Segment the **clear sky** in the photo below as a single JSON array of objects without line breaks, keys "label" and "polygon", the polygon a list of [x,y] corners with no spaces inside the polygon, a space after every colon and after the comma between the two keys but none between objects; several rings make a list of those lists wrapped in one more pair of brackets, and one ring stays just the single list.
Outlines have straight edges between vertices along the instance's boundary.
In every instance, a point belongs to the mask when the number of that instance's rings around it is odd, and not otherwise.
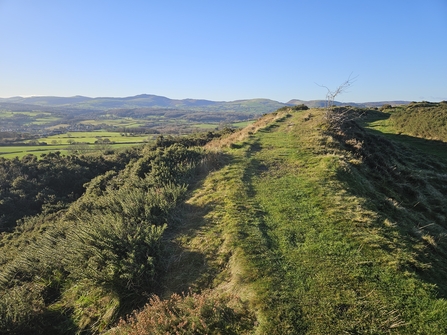
[{"label": "clear sky", "polygon": [[178,99],[191,98],[225,101],[254,98],[267,98],[284,102],[294,99],[308,100],[325,98],[326,90],[316,84],[335,88],[352,74],[358,77],[353,86],[336,100],[355,102],[394,100],[447,100],[447,0],[225,0],[133,0],[129,1],[97,0],[0,0],[0,97],[43,95],[64,96],[84,95],[92,97],[105,96],[123,97],[146,93]]}]

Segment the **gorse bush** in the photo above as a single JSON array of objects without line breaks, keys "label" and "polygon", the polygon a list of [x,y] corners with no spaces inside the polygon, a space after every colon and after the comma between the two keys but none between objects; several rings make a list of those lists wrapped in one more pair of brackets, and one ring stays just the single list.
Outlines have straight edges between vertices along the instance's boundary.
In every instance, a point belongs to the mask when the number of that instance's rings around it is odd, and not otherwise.
[{"label": "gorse bush", "polygon": [[97,215],[89,222],[72,231],[68,234],[71,252],[67,255],[65,269],[70,273],[69,277],[75,281],[87,279],[93,283],[111,291],[121,298],[131,299],[135,300],[145,292],[151,292],[151,286],[156,275],[156,265],[160,251],[160,240],[166,226],[158,226],[147,223],[132,222],[118,215],[110,214]]},{"label": "gorse bush", "polygon": [[2,292],[0,296],[0,315],[2,316],[0,319],[0,328],[3,332],[1,333],[6,333],[6,331],[13,333],[19,333],[21,329],[20,325],[29,323],[31,321],[45,309],[45,303],[42,298],[41,294],[44,289],[44,285],[35,285],[31,284],[31,285],[18,286]]},{"label": "gorse bush", "polygon": [[120,297],[132,300],[141,298],[144,293],[151,292],[161,247],[161,239],[166,226],[167,215],[175,206],[180,197],[186,190],[186,186],[167,183],[164,187],[152,188],[145,188],[145,181],[141,179],[139,187],[132,181],[116,190],[109,186],[101,197],[97,198],[88,215],[84,213],[85,206],[73,211],[71,215],[78,218],[76,225],[67,235],[71,250],[70,254],[66,259],[66,269],[74,280],[88,279],[105,288],[112,291]]},{"label": "gorse bush", "polygon": [[[187,183],[193,175],[193,169],[202,161],[203,154],[200,150],[189,149],[178,143],[170,147],[143,150],[141,159],[132,161],[124,170],[117,172],[112,170],[95,178],[87,185],[85,194],[62,215],[51,217],[52,222],[45,224],[39,235],[35,235],[15,256],[7,259],[0,266],[0,319],[5,320],[0,326],[0,333],[9,331],[11,324],[22,332],[29,332],[38,324],[42,325],[35,333],[59,333],[58,326],[45,323],[47,316],[56,313],[71,322],[70,329],[94,333],[109,325],[123,312],[128,312],[145,302],[155,289],[162,249],[163,236],[170,219],[170,214],[187,190]],[[11,309],[3,308],[11,301],[15,306]],[[34,288],[29,294],[29,287],[40,287],[39,291]],[[29,226],[26,219],[22,226]]]},{"label": "gorse bush", "polygon": [[175,183],[181,179],[184,179],[188,177],[187,172],[192,170],[191,167],[199,162],[203,154],[199,150],[189,149],[182,145],[178,144],[175,144],[170,147],[164,149],[160,148],[152,152],[133,164],[131,169],[129,169],[130,176],[136,176],[140,178],[145,178],[148,174],[152,179],[154,184],[161,184],[169,182],[173,182]]}]

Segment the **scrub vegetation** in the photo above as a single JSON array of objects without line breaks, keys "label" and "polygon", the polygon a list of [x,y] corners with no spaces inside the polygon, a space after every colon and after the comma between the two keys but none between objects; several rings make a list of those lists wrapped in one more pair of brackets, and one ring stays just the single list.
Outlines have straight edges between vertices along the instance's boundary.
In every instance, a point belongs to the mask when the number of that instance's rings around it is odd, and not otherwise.
[{"label": "scrub vegetation", "polygon": [[[62,194],[55,196],[70,199],[57,206],[45,200],[31,212],[18,217],[20,207],[15,209],[17,224],[1,234],[0,246],[0,333],[21,334],[319,334],[442,334],[447,332],[447,250],[445,243],[447,228],[447,158],[440,153],[441,138],[411,132],[407,122],[399,122],[400,113],[409,113],[408,117],[443,107],[441,103],[434,106],[385,107],[381,110],[343,107],[342,114],[349,116],[333,129],[325,116],[327,110],[284,107],[235,132],[211,133],[189,139],[161,137],[155,143],[134,149],[121,156],[102,157],[104,168],[82,178],[88,179],[73,197]],[[9,185],[1,178],[6,193],[26,198],[28,183],[40,184],[39,172],[34,178],[20,163],[3,160],[1,166],[13,165],[17,181]],[[78,171],[86,158],[60,156],[60,165],[75,159],[72,169]],[[427,127],[436,129],[439,118],[431,118],[433,124]],[[415,141],[425,142],[423,152]],[[40,161],[28,158],[37,168]],[[92,165],[98,158],[88,158]]]}]

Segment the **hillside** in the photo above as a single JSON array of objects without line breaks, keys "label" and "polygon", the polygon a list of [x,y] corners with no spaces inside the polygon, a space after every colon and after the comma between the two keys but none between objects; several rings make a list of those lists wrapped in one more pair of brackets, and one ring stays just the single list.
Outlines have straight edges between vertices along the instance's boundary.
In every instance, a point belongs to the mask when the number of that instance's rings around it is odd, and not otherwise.
[{"label": "hillside", "polygon": [[143,131],[147,133],[182,134],[194,132],[206,128],[210,130],[230,124],[252,120],[263,114],[272,112],[282,107],[290,105],[267,99],[249,99],[225,102],[199,99],[188,99],[178,100],[160,96],[143,94],[131,97],[117,98],[112,97],[92,98],[79,96],[71,97],[28,97],[0,98],[0,117],[3,121],[0,125],[0,132],[16,132],[34,134],[46,134],[52,130],[69,131],[87,131],[105,129],[118,132],[126,132],[125,129]]},{"label": "hillside", "polygon": [[51,108],[56,106],[60,110],[66,109],[91,110],[125,109],[146,108],[165,108],[183,110],[199,111],[208,110],[213,111],[252,112],[255,107],[257,113],[268,113],[286,105],[286,104],[267,99],[250,99],[231,101],[213,101],[201,99],[172,99],[162,96],[145,94],[120,98],[118,97],[101,97],[93,98],[80,96],[68,97],[55,97],[47,96],[25,97],[0,98],[0,107],[4,105],[10,108],[16,104],[22,108],[28,106],[35,106],[35,110],[44,107]]},{"label": "hillside", "polygon": [[443,101],[439,103],[434,103],[424,101],[426,102],[413,102],[405,106],[392,107],[390,106],[384,106],[383,111],[389,113],[390,116],[388,126],[392,126],[397,133],[422,138],[447,142],[447,102]]},{"label": "hillside", "polygon": [[[318,108],[327,105],[325,100],[304,101],[295,99],[285,103],[267,99],[248,99],[232,101],[213,101],[201,99],[172,99],[156,95],[142,94],[140,95],[120,98],[116,97],[103,97],[93,98],[81,96],[67,97],[57,97],[47,96],[0,98],[0,117],[3,121],[0,125],[0,132],[11,133],[22,133],[36,135],[45,135],[53,131],[81,131],[104,130],[119,132],[125,132],[129,129],[150,134],[156,133],[171,134],[186,134],[206,128],[211,130],[228,125],[254,120],[264,114],[269,113],[283,107],[291,107],[297,105],[305,105]],[[381,106],[385,104],[399,105],[406,102],[400,101],[388,102],[350,103],[350,105],[358,107],[373,106]],[[334,102],[338,107],[347,103]]]},{"label": "hillside", "polygon": [[[125,166],[98,176],[88,184],[84,194],[67,208],[24,219],[15,232],[2,234],[0,269],[0,332],[12,334],[74,334],[78,333],[137,334],[394,334],[442,334],[447,332],[447,249],[444,242],[447,226],[447,159],[437,154],[437,142],[427,140],[424,152],[400,135],[384,136],[374,124],[389,118],[389,114],[367,109],[351,109],[357,120],[346,122],[335,132],[326,126],[321,109],[298,111],[290,107],[264,116],[244,129],[208,142],[204,147],[167,143],[141,149]],[[133,316],[117,321],[135,309]]]},{"label": "hillside", "polygon": [[[24,110],[42,110],[42,107],[51,108],[78,110],[90,111],[97,110],[126,109],[151,108],[158,109],[167,109],[197,111],[219,112],[223,111],[241,113],[254,113],[259,115],[272,112],[282,107],[304,104],[310,107],[325,107],[326,100],[306,100],[293,99],[286,103],[276,101],[268,99],[249,99],[230,101],[215,101],[200,99],[172,99],[162,96],[147,94],[142,94],[134,96],[121,98],[117,97],[101,97],[93,98],[81,96],[67,97],[38,96],[34,97],[22,97],[0,98],[0,108],[12,110]],[[379,107],[385,104],[400,105],[410,103],[405,101],[387,101],[385,102],[351,103],[333,102],[337,105],[350,105],[358,107]]]}]

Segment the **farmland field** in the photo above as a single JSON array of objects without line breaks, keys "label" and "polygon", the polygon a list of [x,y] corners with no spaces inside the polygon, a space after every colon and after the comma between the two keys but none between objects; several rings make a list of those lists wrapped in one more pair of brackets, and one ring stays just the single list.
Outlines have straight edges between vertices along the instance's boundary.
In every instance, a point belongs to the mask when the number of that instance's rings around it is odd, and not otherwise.
[{"label": "farmland field", "polygon": [[28,154],[33,154],[39,156],[42,154],[46,154],[52,152],[59,151],[64,154],[68,154],[67,145],[63,146],[18,146],[0,147],[0,157],[8,158],[11,159],[17,157],[22,157]]},{"label": "farmland field", "polygon": [[80,109],[76,107],[62,106],[21,105],[16,107],[12,104],[0,109],[0,157],[10,158],[19,157],[29,154],[39,155],[59,151],[64,154],[71,153],[84,153],[141,144],[153,141],[161,134],[165,136],[181,136],[192,133],[212,131],[226,127],[240,128],[252,123],[255,116],[246,112],[235,112],[236,108],[230,111],[216,111],[211,114],[202,110],[190,110],[166,108],[116,109],[99,110],[95,109]]},{"label": "farmland field", "polygon": [[30,145],[20,145],[0,146],[0,157],[9,158],[22,157],[28,154],[33,154],[38,156],[52,152],[59,151],[63,154],[68,154],[76,152],[85,153],[108,149],[115,149],[142,144],[155,140],[156,135],[146,135],[138,136],[122,135],[121,133],[104,131],[97,131],[93,132],[71,132],[63,134],[47,136],[38,139],[38,141],[34,140],[24,141]]},{"label": "farmland field", "polygon": [[148,137],[148,135],[138,136],[124,136],[120,134],[122,133],[103,131],[96,131],[94,132],[73,132],[57,135],[53,135],[41,138],[39,141],[46,142],[50,144],[54,141],[60,142],[60,144],[68,144],[71,142],[94,143],[99,139],[107,139],[111,142],[130,143],[141,142],[145,141]]},{"label": "farmland field", "polygon": [[31,111],[10,111],[0,110],[0,120],[1,120],[7,123],[20,123],[24,125],[44,125],[53,123],[58,121],[61,118],[49,112]]},{"label": "farmland field", "polygon": [[89,120],[81,121],[80,124],[96,126],[94,125],[104,125],[122,127],[140,127],[145,126],[146,122],[139,120],[140,121],[130,118],[127,118],[123,119],[107,119]]}]

